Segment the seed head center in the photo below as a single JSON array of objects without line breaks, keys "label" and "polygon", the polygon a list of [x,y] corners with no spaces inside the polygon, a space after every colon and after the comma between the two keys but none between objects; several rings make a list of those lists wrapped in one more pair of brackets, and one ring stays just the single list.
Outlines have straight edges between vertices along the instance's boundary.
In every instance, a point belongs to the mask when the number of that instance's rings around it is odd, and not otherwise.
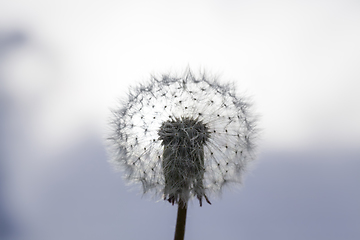
[{"label": "seed head center", "polygon": [[189,118],[175,118],[162,123],[162,124],[158,132],[159,138],[162,142],[162,146],[183,146],[191,148],[202,146],[206,143],[210,136],[210,132],[207,126],[201,121],[197,119]]},{"label": "seed head center", "polygon": [[203,183],[203,179],[205,170],[204,165],[204,146],[211,135],[207,126],[201,120],[190,118],[175,118],[162,123],[162,125],[159,130],[158,134],[164,148],[162,166],[165,179],[165,184],[164,195],[167,200],[173,204],[180,201],[186,202],[189,197],[190,190],[199,200],[201,205],[202,196],[205,196]]}]

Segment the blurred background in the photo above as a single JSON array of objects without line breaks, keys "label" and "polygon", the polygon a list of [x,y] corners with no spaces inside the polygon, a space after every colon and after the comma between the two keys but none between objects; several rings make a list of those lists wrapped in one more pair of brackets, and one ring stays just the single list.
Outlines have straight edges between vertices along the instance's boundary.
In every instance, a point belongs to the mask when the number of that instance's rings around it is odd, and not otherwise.
[{"label": "blurred background", "polygon": [[186,239],[203,239],[350,240],[360,239],[360,125],[360,2],[354,0],[250,1],[214,0],[152,1],[70,0],[56,1],[34,0],[0,0],[0,240],[27,240],[172,239],[177,209],[166,202],[151,199],[126,186],[119,173],[115,172],[107,162],[106,143],[110,111],[126,93],[128,86],[147,80],[151,74],[180,73],[189,66],[196,72],[204,69],[225,81],[235,81],[241,94],[252,97],[256,111],[260,116],[261,138],[259,142],[259,157],[249,170],[241,190],[226,190],[221,197],[212,200],[213,204],[199,207],[195,201],[189,206]]}]

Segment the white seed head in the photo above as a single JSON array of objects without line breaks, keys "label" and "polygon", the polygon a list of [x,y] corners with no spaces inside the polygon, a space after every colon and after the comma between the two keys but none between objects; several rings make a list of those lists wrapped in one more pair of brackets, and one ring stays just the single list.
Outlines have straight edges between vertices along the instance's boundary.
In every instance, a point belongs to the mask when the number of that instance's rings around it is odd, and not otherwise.
[{"label": "white seed head", "polygon": [[188,69],[182,77],[163,75],[161,79],[152,77],[148,83],[137,87],[130,90],[127,100],[123,102],[118,110],[114,111],[114,117],[112,123],[112,134],[109,138],[111,143],[112,162],[124,171],[126,179],[132,183],[141,183],[144,193],[150,192],[163,195],[171,203],[182,201],[186,202],[195,195],[201,203],[202,196],[208,201],[207,195],[221,192],[224,186],[231,183],[241,183],[242,176],[247,164],[254,159],[254,139],[257,133],[255,117],[250,113],[250,104],[244,99],[236,95],[234,87],[228,84],[221,84],[213,79],[209,79],[204,75],[196,78]]}]

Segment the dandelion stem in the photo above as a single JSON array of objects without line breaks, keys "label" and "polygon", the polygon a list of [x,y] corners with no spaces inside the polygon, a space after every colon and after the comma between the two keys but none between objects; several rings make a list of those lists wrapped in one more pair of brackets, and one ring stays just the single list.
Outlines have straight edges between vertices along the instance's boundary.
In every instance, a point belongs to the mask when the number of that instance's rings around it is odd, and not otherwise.
[{"label": "dandelion stem", "polygon": [[175,235],[174,240],[184,240],[186,221],[187,207],[187,203],[186,203],[181,200],[179,200],[178,207],[177,219],[176,226]]}]

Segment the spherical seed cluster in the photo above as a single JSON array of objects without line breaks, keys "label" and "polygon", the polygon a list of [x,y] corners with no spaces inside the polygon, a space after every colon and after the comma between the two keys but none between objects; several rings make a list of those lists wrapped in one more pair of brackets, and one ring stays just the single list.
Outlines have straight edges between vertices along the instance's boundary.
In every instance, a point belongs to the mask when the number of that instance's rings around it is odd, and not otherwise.
[{"label": "spherical seed cluster", "polygon": [[240,183],[245,166],[253,159],[253,140],[256,134],[255,119],[249,111],[250,104],[235,94],[235,89],[231,85],[221,84],[213,79],[208,79],[205,74],[196,78],[189,69],[182,77],[175,77],[164,74],[160,80],[154,77],[147,83],[130,90],[127,100],[123,102],[119,109],[114,111],[113,126],[113,132],[109,139],[111,140],[113,156],[112,162],[124,171],[126,179],[132,183],[141,183],[144,193],[151,192],[162,194],[170,203],[186,202],[195,195],[201,203],[202,196],[208,201],[207,195],[221,191],[224,186],[230,183]]}]

